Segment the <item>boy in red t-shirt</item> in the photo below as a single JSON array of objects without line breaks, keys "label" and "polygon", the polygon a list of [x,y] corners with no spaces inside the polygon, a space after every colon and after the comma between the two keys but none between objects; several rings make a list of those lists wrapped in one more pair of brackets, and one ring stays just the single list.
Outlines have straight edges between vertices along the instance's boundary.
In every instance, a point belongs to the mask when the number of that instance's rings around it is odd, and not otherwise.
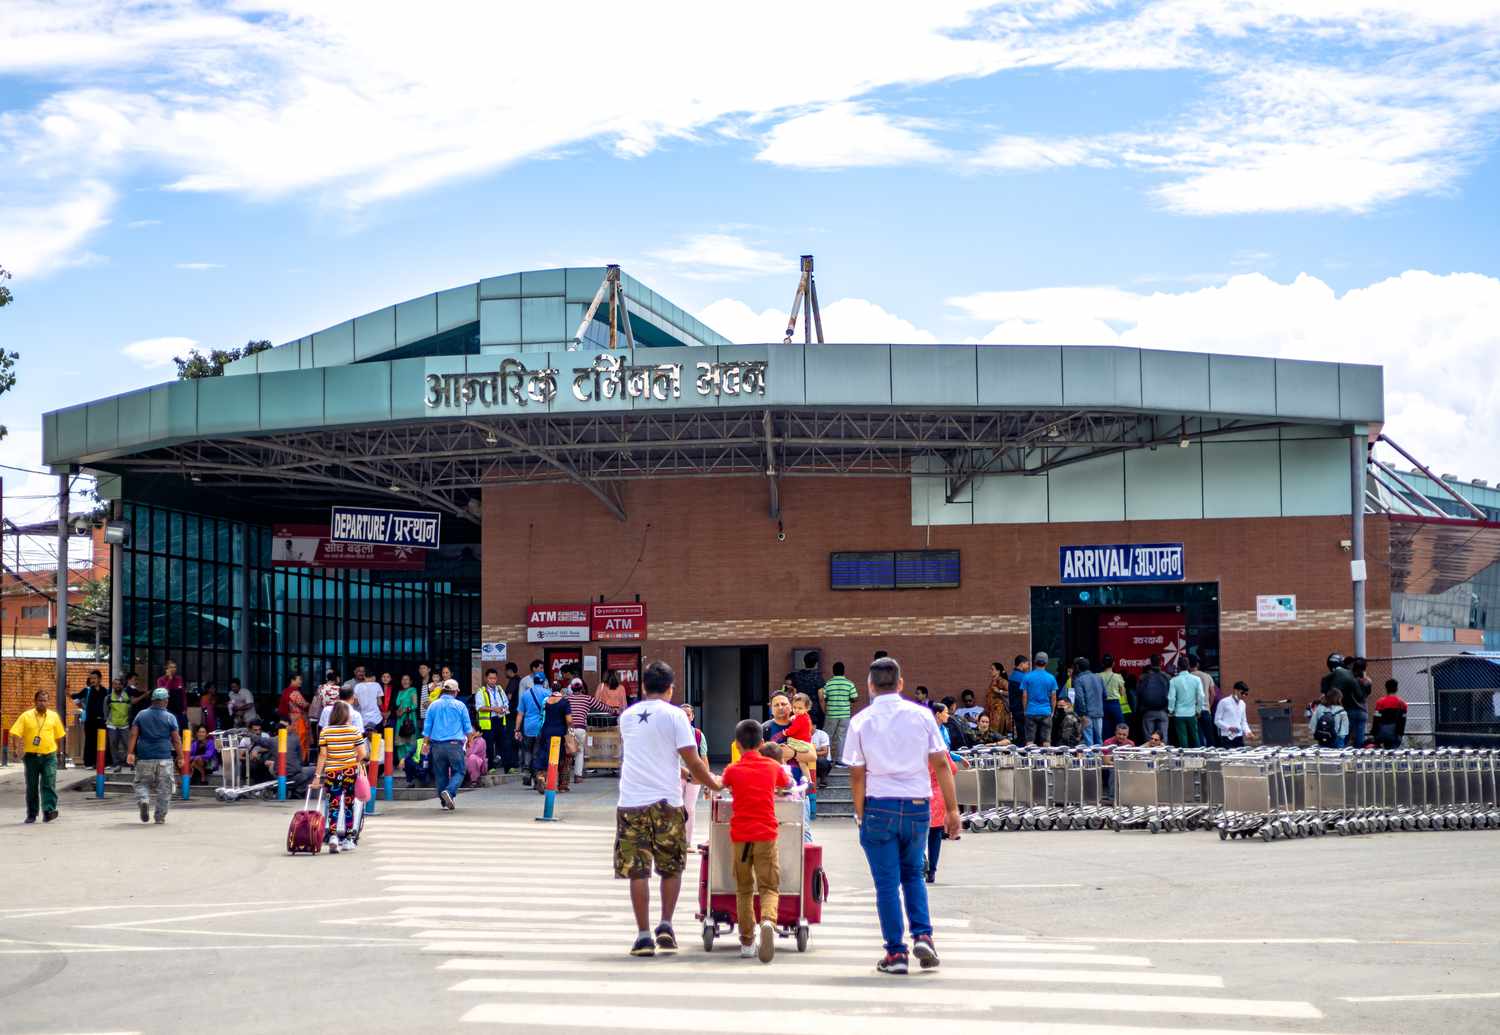
[{"label": "boy in red t-shirt", "polygon": [[[775,791],[791,787],[790,779],[782,765],[759,752],[763,737],[760,723],[746,719],[737,726],[735,737],[741,751],[740,759],[723,770],[722,786],[734,796],[729,836],[733,845],[738,917],[742,959],[757,955],[763,963],[770,963],[775,954],[775,924],[779,903],[778,827],[775,812]],[[753,947],[756,928],[753,905],[757,889],[760,897],[759,953]]]}]

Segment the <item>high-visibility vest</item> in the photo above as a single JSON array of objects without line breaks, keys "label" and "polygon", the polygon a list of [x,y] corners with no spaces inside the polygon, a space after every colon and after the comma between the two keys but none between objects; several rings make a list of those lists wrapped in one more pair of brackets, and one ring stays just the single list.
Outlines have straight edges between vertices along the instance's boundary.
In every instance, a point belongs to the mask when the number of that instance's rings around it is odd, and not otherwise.
[{"label": "high-visibility vest", "polygon": [[491,714],[486,710],[492,706],[488,685],[481,685],[476,691],[475,698],[476,711],[478,716],[479,728],[483,731],[491,730]]}]

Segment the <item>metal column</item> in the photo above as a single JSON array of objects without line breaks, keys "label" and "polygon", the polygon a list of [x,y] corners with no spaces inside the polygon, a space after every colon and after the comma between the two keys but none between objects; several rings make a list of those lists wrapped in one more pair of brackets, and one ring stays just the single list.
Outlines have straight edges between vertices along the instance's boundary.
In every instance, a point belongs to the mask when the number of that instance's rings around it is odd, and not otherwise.
[{"label": "metal column", "polygon": [[70,474],[64,473],[58,476],[58,518],[57,567],[55,588],[56,608],[56,694],[54,705],[65,726],[67,721],[68,586],[69,507],[70,499]]},{"label": "metal column", "polygon": [[1364,521],[1368,436],[1361,431],[1350,437],[1351,489],[1351,531],[1352,559],[1351,570],[1353,597],[1353,653],[1360,657],[1366,657],[1366,587]]},{"label": "metal column", "polygon": [[238,658],[238,674],[243,686],[254,689],[261,689],[254,684],[250,660],[250,632],[251,618],[249,573],[251,560],[252,541],[249,524],[240,524],[239,529],[241,563],[234,574],[236,580],[239,609],[238,626],[235,645]]},{"label": "metal column", "polygon": [[[123,678],[125,671],[123,652],[123,546],[119,544],[110,544],[109,549],[110,608],[110,678]],[[111,518],[117,521],[121,518],[121,505],[116,501]]]}]

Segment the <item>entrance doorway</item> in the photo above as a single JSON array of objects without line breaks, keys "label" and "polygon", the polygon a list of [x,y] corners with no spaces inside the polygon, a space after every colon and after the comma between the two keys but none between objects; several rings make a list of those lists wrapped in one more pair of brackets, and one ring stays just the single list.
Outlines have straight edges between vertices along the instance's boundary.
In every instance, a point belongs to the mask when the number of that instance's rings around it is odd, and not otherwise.
[{"label": "entrance doorway", "polygon": [[1219,588],[1217,583],[1175,583],[1045,587],[1032,587],[1032,651],[1043,650],[1051,656],[1060,675],[1072,658],[1088,657],[1096,668],[1105,652],[1116,657],[1116,670],[1131,680],[1141,673],[1150,654],[1162,654],[1169,670],[1174,669],[1179,655],[1191,653],[1218,679],[1220,663],[1219,634]]},{"label": "entrance doorway", "polygon": [[698,714],[698,723],[707,740],[711,761],[726,761],[730,756],[735,727],[744,718],[766,719],[769,683],[769,651],[766,645],[747,646],[690,646],[686,648],[686,669],[685,702],[693,705]]}]

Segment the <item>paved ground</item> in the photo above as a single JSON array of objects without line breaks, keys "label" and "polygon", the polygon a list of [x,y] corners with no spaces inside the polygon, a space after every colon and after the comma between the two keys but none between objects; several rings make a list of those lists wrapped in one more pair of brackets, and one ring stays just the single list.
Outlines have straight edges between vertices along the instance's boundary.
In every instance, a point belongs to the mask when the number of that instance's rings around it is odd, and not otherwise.
[{"label": "paved ground", "polygon": [[0,1029],[8,1033],[292,1031],[311,1025],[407,1035],[468,1024],[531,1031],[835,1032],[912,1035],[923,1018],[940,1018],[944,1035],[1040,1035],[1166,1032],[1493,1033],[1500,958],[1500,833],[1413,833],[1266,844],[1219,842],[1213,835],[1076,832],[970,835],[946,848],[932,902],[946,963],[939,973],[893,979],[873,973],[878,941],[868,878],[848,821],[821,825],[835,896],[806,956],[785,948],[771,968],[737,958],[727,938],[710,957],[701,950],[690,901],[678,913],[681,955],[641,961],[624,955],[632,934],[625,891],[609,878],[613,780],[593,780],[561,800],[565,824],[537,825],[537,797],[513,785],[462,796],[454,815],[423,802],[382,806],[355,855],[288,858],[283,851],[289,805],[192,803],[175,809],[167,826],[140,825],[130,804],[66,795],[61,822],[23,828],[19,783],[0,778]]}]

